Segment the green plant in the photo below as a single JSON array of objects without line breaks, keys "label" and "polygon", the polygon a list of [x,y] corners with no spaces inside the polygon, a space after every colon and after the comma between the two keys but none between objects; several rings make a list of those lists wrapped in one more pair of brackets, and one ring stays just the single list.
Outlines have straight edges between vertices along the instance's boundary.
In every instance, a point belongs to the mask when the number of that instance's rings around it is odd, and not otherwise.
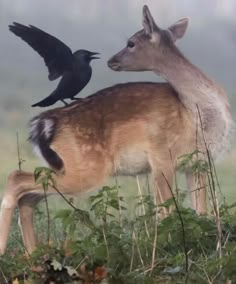
[{"label": "green plant", "polygon": [[[158,219],[158,209],[152,194],[142,194],[138,181],[139,196],[133,198],[135,211],[131,217],[127,215],[128,204],[123,196],[120,196],[117,184],[113,187],[105,186],[96,193],[88,198],[89,208],[85,211],[81,210],[76,207],[73,199],[68,199],[59,191],[53,178],[53,172],[46,168],[38,168],[35,172],[35,181],[43,185],[46,203],[47,201],[46,194],[49,186],[59,193],[68,206],[56,212],[40,205],[36,210],[36,223],[42,232],[42,220],[48,219],[48,224],[42,243],[47,239],[47,245],[39,245],[36,251],[29,257],[25,251],[20,238],[20,234],[16,227],[16,220],[14,220],[14,232],[11,236],[6,256],[0,259],[0,275],[2,283],[15,276],[25,284],[24,279],[40,283],[52,280],[56,283],[93,283],[97,283],[106,278],[107,283],[141,284],[146,283],[226,283],[236,283],[235,263],[236,259],[236,215],[235,210],[236,204],[227,204],[224,200],[220,203],[217,198],[219,187],[213,160],[208,152],[207,161],[197,159],[202,156],[198,151],[182,156],[181,168],[188,167],[197,174],[206,173],[208,178],[208,188],[212,206],[212,214],[208,216],[198,216],[193,209],[183,207],[184,195],[176,183],[176,190],[172,190],[172,198],[159,206],[168,208],[175,208],[169,216],[163,220]],[[43,267],[41,271],[35,271],[34,267]]]}]

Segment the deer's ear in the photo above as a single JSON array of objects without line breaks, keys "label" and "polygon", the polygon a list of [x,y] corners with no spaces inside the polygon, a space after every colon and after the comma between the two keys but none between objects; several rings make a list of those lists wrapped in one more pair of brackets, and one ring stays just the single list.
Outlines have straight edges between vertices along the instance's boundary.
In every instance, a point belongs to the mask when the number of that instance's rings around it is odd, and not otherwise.
[{"label": "deer's ear", "polygon": [[156,25],[154,20],[147,5],[144,5],[143,8],[143,24],[144,30],[146,34],[151,36],[156,29],[157,31],[157,25]]},{"label": "deer's ear", "polygon": [[172,36],[174,42],[175,41],[183,37],[186,31],[188,26],[189,20],[188,18],[184,18],[180,20],[168,28],[168,29],[170,32]]}]

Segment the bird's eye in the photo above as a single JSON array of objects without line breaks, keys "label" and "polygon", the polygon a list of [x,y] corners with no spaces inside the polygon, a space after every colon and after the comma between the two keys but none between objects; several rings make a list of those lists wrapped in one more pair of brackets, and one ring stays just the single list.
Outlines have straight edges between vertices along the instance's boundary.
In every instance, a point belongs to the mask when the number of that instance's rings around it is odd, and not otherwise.
[{"label": "bird's eye", "polygon": [[132,41],[128,41],[127,46],[129,48],[133,48],[135,45],[136,44]]}]

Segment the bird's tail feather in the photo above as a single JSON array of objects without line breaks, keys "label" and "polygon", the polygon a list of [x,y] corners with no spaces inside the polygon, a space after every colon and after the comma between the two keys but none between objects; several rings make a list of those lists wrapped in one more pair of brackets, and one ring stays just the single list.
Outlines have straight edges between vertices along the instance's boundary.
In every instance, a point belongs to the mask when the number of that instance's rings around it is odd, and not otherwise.
[{"label": "bird's tail feather", "polygon": [[37,103],[33,104],[32,107],[46,107],[54,104],[58,99],[55,95],[55,92],[53,92],[53,93],[49,95],[49,96],[42,100]]}]

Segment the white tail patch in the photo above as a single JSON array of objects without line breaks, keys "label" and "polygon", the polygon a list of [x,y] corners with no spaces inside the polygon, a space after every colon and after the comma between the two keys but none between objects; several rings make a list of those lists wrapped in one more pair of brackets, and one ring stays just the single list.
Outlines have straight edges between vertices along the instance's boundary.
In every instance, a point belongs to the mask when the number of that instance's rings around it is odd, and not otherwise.
[{"label": "white tail patch", "polygon": [[42,160],[46,167],[47,166],[49,165],[43,156],[40,148],[39,143],[40,138],[42,138],[46,141],[50,139],[52,134],[53,130],[54,123],[52,119],[41,119],[37,117],[38,118],[33,119],[30,124],[30,139],[33,146],[33,151],[35,154],[37,156]]},{"label": "white tail patch", "polygon": [[54,135],[56,131],[56,125],[57,123],[55,118],[51,117],[44,117],[40,118],[40,116],[38,116],[31,120],[30,127],[30,135],[29,139],[33,146],[35,154],[38,156],[51,168],[57,171],[62,171],[63,166],[63,162],[59,155],[51,148],[51,145],[53,141]]},{"label": "white tail patch", "polygon": [[43,122],[44,123],[43,134],[45,134],[45,136],[48,140],[50,138],[53,130],[54,122],[50,119],[44,119]]},{"label": "white tail patch", "polygon": [[43,135],[45,140],[51,139],[49,138],[51,137],[54,127],[54,123],[53,119],[47,119],[49,118],[41,119],[37,117],[30,122],[30,133],[31,141],[32,141]]}]

